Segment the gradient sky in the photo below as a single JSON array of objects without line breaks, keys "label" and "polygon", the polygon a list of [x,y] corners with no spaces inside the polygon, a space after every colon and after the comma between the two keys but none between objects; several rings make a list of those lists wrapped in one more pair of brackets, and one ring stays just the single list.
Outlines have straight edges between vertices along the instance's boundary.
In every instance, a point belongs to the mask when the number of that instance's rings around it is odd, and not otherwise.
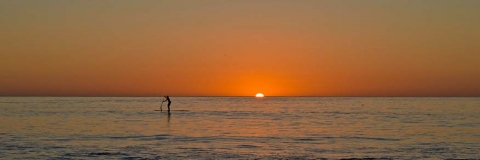
[{"label": "gradient sky", "polygon": [[480,96],[480,0],[472,0],[274,0],[255,1],[251,0],[212,1],[154,0],[109,0],[95,1],[73,0],[0,0],[0,96],[155,96],[168,94],[172,96],[254,96],[258,91],[268,96]]}]

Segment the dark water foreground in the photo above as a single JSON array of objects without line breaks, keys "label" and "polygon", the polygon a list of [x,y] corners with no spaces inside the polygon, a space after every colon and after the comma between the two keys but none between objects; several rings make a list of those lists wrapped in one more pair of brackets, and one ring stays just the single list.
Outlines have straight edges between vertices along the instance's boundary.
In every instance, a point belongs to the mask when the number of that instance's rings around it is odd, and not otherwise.
[{"label": "dark water foreground", "polygon": [[302,97],[268,97],[261,99],[246,97],[172,97],[172,115],[168,116],[166,112],[158,112],[161,98],[111,98],[99,97],[95,98],[75,97],[0,97],[0,158],[9,159],[201,159],[393,159],[480,159],[480,98],[334,98]]}]

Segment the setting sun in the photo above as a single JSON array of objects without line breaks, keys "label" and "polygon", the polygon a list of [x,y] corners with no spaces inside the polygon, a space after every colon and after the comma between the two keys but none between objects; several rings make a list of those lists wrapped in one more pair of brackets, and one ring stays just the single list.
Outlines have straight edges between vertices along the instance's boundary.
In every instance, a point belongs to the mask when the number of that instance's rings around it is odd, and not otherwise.
[{"label": "setting sun", "polygon": [[258,93],[254,96],[257,97],[264,97],[264,95],[262,93]]}]

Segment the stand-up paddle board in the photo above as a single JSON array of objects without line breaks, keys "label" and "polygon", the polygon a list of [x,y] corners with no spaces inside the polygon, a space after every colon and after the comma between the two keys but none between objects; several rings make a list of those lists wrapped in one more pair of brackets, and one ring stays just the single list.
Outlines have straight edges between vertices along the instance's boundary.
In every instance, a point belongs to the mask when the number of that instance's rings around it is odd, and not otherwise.
[{"label": "stand-up paddle board", "polygon": [[[172,111],[183,112],[187,112],[191,110],[169,110]],[[163,111],[161,110],[153,110],[156,111]],[[169,112],[167,110],[164,112]]]}]

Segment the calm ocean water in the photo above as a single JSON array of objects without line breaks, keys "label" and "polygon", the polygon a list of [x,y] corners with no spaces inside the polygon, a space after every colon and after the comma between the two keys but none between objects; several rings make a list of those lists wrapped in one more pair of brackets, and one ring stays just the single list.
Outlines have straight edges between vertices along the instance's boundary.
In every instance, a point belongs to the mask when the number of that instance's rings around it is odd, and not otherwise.
[{"label": "calm ocean water", "polygon": [[[145,97],[0,97],[0,159],[201,159],[317,159],[368,158],[419,159],[480,158],[480,98],[343,98],[299,97],[267,97],[263,98],[243,97],[171,97],[173,110],[170,116],[165,112],[154,111],[160,108],[162,98]],[[163,104],[164,111],[167,104]]]}]

